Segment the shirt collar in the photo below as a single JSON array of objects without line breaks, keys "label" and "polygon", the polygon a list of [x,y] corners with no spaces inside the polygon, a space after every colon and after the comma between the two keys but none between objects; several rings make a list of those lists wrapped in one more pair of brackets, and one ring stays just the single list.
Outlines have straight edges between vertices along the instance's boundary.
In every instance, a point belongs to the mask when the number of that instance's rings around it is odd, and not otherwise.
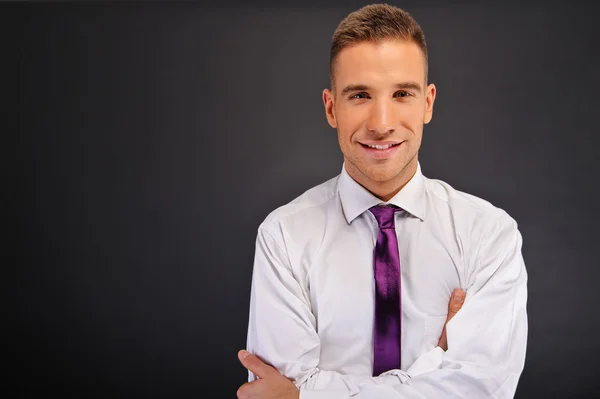
[{"label": "shirt collar", "polygon": [[373,206],[380,204],[392,204],[401,208],[419,219],[424,220],[426,213],[426,206],[424,177],[421,171],[420,163],[418,163],[416,172],[406,185],[392,198],[386,203],[375,196],[349,176],[345,168],[345,163],[343,166],[339,181],[338,188],[344,215],[349,224],[358,216]]}]

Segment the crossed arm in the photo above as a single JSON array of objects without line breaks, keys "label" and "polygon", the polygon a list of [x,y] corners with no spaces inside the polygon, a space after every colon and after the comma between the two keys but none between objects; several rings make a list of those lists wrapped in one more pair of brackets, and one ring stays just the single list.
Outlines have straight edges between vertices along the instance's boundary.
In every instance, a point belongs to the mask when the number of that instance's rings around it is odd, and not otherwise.
[{"label": "crossed arm", "polygon": [[[498,220],[496,224],[484,237],[477,254],[477,269],[469,280],[466,299],[460,311],[447,323],[439,345],[443,347],[445,336],[449,343],[447,352],[437,348],[418,359],[415,363],[420,365],[416,371],[413,366],[406,371],[394,370],[377,377],[343,375],[329,370],[321,370],[313,365],[301,364],[303,373],[288,373],[283,369],[284,376],[278,371],[263,363],[255,356],[240,351],[240,359],[259,379],[243,385],[238,392],[239,399],[258,398],[346,399],[350,398],[361,399],[374,398],[393,399],[456,398],[513,398],[524,362],[527,331],[526,302],[526,286],[527,276],[521,254],[521,237],[513,220],[506,217]],[[285,269],[279,268],[277,273],[285,273]],[[293,382],[285,377],[294,378]]]},{"label": "crossed arm", "polygon": [[[259,380],[243,384],[239,389],[237,393],[238,399],[267,399],[271,398],[286,399],[298,399],[300,392],[292,380],[285,377],[274,368],[264,362],[256,356],[245,350],[241,350],[238,354],[238,357],[243,366],[255,375],[259,377]],[[455,289],[452,294],[449,302],[447,319],[445,324],[447,324],[461,308],[465,298],[465,292],[460,289]],[[438,346],[445,351],[448,349],[447,344],[446,327],[444,326],[442,333],[438,342]]]}]

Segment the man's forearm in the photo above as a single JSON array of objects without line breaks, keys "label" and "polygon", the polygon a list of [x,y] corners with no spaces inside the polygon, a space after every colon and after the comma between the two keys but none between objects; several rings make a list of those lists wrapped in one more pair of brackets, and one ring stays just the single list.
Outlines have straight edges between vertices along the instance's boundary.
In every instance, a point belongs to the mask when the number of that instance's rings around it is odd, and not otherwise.
[{"label": "man's forearm", "polygon": [[312,389],[305,386],[300,386],[300,399],[428,399],[432,398],[481,399],[487,398],[500,399],[508,399],[513,397],[519,374],[511,374],[500,379],[494,374],[494,370],[484,370],[472,364],[455,364],[456,369],[450,368],[440,369],[417,376],[404,379],[391,375],[382,377],[360,378],[345,376],[338,376],[347,386],[332,384],[327,388],[321,389]]},{"label": "man's forearm", "polygon": [[294,382],[301,392],[301,398],[319,398],[323,395],[329,395],[332,399],[336,397],[344,398],[358,394],[366,385],[372,385],[379,386],[386,385],[392,387],[403,383],[416,376],[433,371],[441,367],[444,349],[437,347],[419,357],[406,371],[400,370],[391,370],[379,376],[372,377],[368,376],[357,376],[342,374],[332,371],[315,369],[312,373]]}]

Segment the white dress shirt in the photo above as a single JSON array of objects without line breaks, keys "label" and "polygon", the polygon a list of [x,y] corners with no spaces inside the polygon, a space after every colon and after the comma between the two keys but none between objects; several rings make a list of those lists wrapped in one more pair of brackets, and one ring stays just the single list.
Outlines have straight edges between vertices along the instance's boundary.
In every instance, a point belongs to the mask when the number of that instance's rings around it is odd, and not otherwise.
[{"label": "white dress shirt", "polygon": [[[403,189],[388,202],[404,209],[395,215],[401,270],[402,333],[401,338],[401,368],[373,377],[374,272],[373,251],[378,233],[378,224],[368,208],[383,203],[351,178],[343,167],[340,175],[309,190],[291,202],[273,211],[259,227],[252,280],[247,349],[295,381],[302,399],[428,398],[512,398],[524,365],[527,335],[527,275],[521,252],[522,239],[515,221],[504,211],[477,197],[458,191],[443,181],[425,178],[419,164],[416,173]],[[467,294],[462,308],[447,325],[448,351],[437,346],[447,314],[449,298],[454,288],[463,288]],[[249,382],[256,377],[249,371]]]}]

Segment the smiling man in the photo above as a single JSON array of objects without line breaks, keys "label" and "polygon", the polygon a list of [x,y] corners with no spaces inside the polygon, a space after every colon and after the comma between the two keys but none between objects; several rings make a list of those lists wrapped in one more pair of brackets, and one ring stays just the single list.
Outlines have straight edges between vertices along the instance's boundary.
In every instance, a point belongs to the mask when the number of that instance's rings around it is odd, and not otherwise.
[{"label": "smiling man", "polygon": [[[418,159],[424,125],[431,121],[436,93],[435,85],[428,84],[427,49],[422,29],[407,12],[389,5],[369,5],[345,17],[334,33],[330,57],[331,90],[322,92],[327,121],[336,130],[344,161],[340,175],[308,191],[290,203],[273,211],[259,227],[252,283],[247,350],[239,352],[240,361],[249,371],[249,381],[238,389],[238,398],[330,398],[513,398],[524,364],[527,334],[527,275],[521,253],[522,240],[515,221],[504,211],[479,198],[457,190],[445,182],[424,177]],[[463,306],[455,315],[448,306],[450,296]],[[460,292],[467,292],[463,303]]]}]

